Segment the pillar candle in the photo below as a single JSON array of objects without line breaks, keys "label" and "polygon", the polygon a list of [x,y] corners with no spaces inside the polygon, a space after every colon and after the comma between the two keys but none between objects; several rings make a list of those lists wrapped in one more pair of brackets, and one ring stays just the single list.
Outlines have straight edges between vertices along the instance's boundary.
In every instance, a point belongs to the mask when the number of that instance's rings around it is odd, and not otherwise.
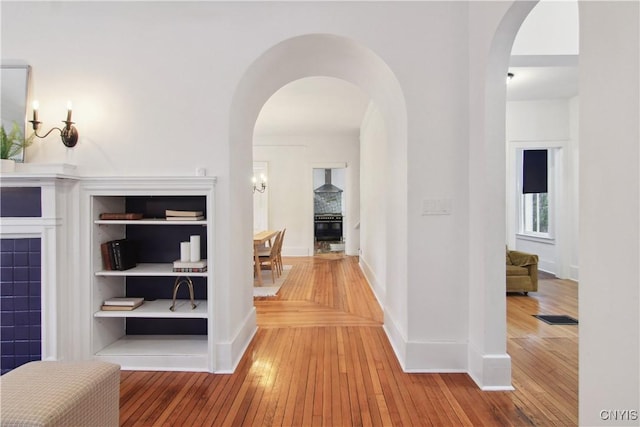
[{"label": "pillar candle", "polygon": [[190,236],[190,260],[191,262],[195,262],[200,261],[200,236],[198,235],[194,235]]},{"label": "pillar candle", "polygon": [[180,245],[180,259],[182,262],[186,262],[190,261],[191,251],[190,246],[190,242],[181,242]]}]

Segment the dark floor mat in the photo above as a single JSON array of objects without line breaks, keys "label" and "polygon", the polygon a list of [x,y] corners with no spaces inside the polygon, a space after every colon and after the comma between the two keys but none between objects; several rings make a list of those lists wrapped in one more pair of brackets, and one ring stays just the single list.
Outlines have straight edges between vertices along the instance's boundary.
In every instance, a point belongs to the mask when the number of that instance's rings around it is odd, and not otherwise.
[{"label": "dark floor mat", "polygon": [[578,325],[578,320],[573,318],[566,315],[535,315],[533,316],[551,325]]}]

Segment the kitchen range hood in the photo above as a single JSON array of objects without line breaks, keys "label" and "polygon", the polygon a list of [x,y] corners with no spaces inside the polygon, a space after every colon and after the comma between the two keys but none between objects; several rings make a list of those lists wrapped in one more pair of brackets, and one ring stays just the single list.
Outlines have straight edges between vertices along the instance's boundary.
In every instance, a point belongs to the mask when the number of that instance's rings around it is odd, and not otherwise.
[{"label": "kitchen range hood", "polygon": [[339,193],[344,191],[338,187],[337,187],[331,183],[331,169],[325,169],[325,183],[319,187],[314,190],[315,193]]}]

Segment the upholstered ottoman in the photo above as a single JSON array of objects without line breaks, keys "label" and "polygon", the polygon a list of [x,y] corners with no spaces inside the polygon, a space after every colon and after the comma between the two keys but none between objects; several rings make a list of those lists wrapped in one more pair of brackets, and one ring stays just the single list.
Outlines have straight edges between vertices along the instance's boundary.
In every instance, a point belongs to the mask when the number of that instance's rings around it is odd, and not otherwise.
[{"label": "upholstered ottoman", "polygon": [[0,377],[0,425],[8,426],[119,426],[119,402],[120,366],[112,363],[94,361],[80,362],[57,362],[39,361],[25,364]]}]

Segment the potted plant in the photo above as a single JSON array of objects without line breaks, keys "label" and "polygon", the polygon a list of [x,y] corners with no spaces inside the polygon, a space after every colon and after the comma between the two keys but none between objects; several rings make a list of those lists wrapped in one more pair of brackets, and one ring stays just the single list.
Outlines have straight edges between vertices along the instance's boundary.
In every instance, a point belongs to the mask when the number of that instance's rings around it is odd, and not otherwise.
[{"label": "potted plant", "polygon": [[15,120],[11,130],[8,134],[3,126],[5,125],[0,126],[0,168],[3,172],[12,171],[15,167],[15,163],[13,159],[20,151],[29,146],[33,141],[35,135],[25,138],[21,129],[17,122]]}]

